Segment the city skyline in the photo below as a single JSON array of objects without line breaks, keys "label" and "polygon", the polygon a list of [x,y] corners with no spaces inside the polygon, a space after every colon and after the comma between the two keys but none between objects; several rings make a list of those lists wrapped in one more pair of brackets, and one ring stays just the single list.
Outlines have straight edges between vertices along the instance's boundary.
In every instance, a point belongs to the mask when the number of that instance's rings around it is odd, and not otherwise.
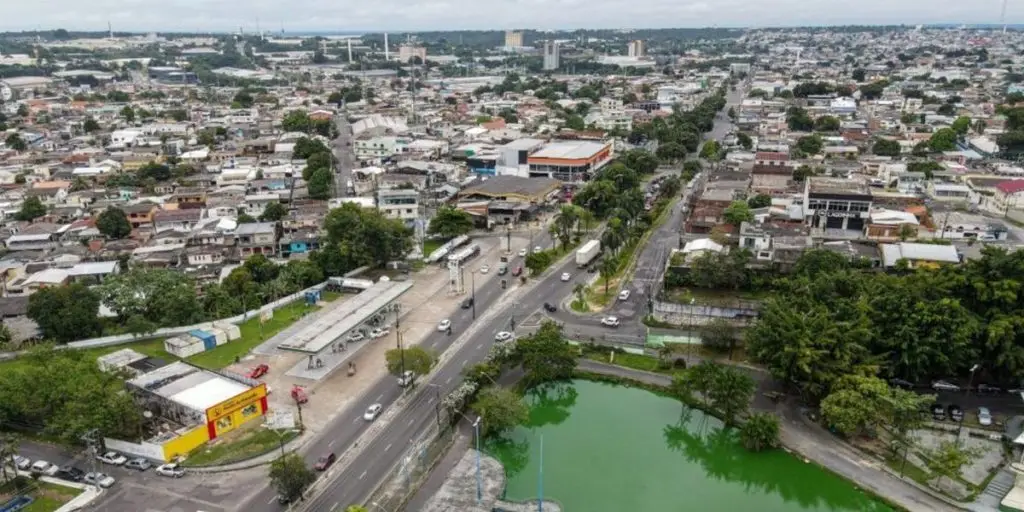
[{"label": "city skyline", "polygon": [[[520,28],[543,30],[606,29],[623,28],[642,29],[706,27],[739,28],[857,25],[1000,24],[1001,0],[968,4],[946,0],[939,2],[908,1],[895,4],[878,0],[862,1],[854,12],[844,11],[840,3],[803,0],[774,0],[770,2],[752,3],[729,0],[713,4],[702,1],[677,3],[660,0],[604,4],[574,0],[543,2],[539,0],[503,0],[490,2],[484,7],[468,0],[432,0],[411,5],[397,0],[384,0],[370,4],[347,6],[312,0],[300,0],[285,4],[260,0],[249,5],[242,11],[232,4],[202,0],[174,0],[167,2],[143,4],[113,0],[85,4],[68,0],[46,0],[40,3],[11,3],[0,9],[0,30],[9,31],[64,28],[69,30],[106,31],[109,22],[115,31],[232,32],[242,27],[247,31],[285,32],[353,32],[463,30],[498,30]],[[1004,20],[1009,24],[1024,22],[1024,4],[1008,2]]]}]

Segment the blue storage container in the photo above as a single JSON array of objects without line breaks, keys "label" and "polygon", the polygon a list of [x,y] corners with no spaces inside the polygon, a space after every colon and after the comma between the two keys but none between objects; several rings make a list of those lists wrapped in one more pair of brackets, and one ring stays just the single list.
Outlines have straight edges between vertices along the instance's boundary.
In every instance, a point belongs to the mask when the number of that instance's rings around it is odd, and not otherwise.
[{"label": "blue storage container", "polygon": [[193,330],[188,333],[192,336],[198,339],[202,340],[205,350],[211,350],[217,346],[216,340],[216,336],[212,333],[200,330]]}]

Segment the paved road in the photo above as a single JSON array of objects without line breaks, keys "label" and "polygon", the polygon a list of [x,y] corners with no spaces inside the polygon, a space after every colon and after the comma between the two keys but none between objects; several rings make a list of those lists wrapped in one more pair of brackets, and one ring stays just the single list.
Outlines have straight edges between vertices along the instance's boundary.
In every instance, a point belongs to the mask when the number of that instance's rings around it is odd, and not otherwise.
[{"label": "paved road", "polygon": [[338,163],[335,169],[335,183],[334,188],[336,197],[346,197],[348,194],[348,182],[353,180],[352,170],[357,166],[352,145],[353,138],[346,114],[342,111],[335,116],[335,121],[340,134],[333,142],[333,151]]}]

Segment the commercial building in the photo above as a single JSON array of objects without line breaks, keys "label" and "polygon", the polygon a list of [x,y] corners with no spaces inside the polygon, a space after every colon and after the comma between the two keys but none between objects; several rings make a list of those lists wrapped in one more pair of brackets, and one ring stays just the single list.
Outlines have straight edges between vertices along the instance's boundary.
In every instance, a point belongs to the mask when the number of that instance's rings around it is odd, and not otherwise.
[{"label": "commercial building", "polygon": [[399,47],[399,61],[402,63],[408,63],[418,56],[420,65],[426,61],[426,47],[411,45],[406,44]]},{"label": "commercial building", "polygon": [[528,156],[529,177],[547,177],[569,182],[579,182],[586,181],[594,173],[612,160],[612,147],[609,143],[585,141],[552,142]]},{"label": "commercial building", "polygon": [[186,455],[208,442],[236,429],[245,424],[263,417],[268,410],[266,385],[241,376],[232,378],[179,361],[143,374],[127,381],[127,388],[141,408],[164,421],[168,428],[150,439],[137,443],[108,439],[104,440],[108,448],[151,459],[167,461]]},{"label": "commercial building", "polygon": [[411,226],[419,217],[419,192],[414,189],[383,189],[378,191],[377,204],[378,210],[388,218],[399,219]]},{"label": "commercial building", "polygon": [[837,230],[862,232],[872,207],[872,198],[868,185],[859,181],[844,179],[821,177],[811,177],[806,180],[803,208],[806,221],[811,227],[826,230]]},{"label": "commercial building", "polygon": [[492,225],[512,224],[534,218],[543,205],[557,202],[561,194],[562,183],[556,179],[544,178],[528,178],[505,175],[501,175],[483,180],[477,180],[464,187],[456,196],[459,208]]},{"label": "commercial building", "polygon": [[627,51],[629,57],[637,58],[645,56],[645,44],[643,40],[633,40],[628,43]]},{"label": "commercial building", "polygon": [[523,31],[514,31],[510,30],[505,32],[505,40],[504,49],[507,51],[511,51],[523,47]]},{"label": "commercial building", "polygon": [[560,65],[560,52],[559,43],[553,40],[549,40],[544,42],[543,55],[543,70],[548,71],[557,70]]}]

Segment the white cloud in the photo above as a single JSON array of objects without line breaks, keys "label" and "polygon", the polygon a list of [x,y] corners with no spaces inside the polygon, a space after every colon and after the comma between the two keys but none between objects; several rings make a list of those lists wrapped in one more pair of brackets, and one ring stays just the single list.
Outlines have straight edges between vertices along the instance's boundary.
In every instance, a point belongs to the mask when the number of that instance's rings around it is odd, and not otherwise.
[{"label": "white cloud", "polygon": [[[156,30],[213,31],[254,30],[258,19],[264,29],[352,31],[533,28],[543,29],[735,26],[776,26],[848,24],[995,23],[999,16],[1001,1],[967,2],[960,0],[863,0],[853,3],[830,0],[723,0],[712,2],[697,0],[420,0],[376,0],[372,2],[345,2],[322,0],[256,0],[238,3],[221,0],[91,0],[54,0],[28,1],[0,0],[0,30],[51,28],[105,30],[109,20],[116,30],[147,31]],[[1010,3],[1006,19],[1011,22],[1024,20],[1024,4]]]}]

